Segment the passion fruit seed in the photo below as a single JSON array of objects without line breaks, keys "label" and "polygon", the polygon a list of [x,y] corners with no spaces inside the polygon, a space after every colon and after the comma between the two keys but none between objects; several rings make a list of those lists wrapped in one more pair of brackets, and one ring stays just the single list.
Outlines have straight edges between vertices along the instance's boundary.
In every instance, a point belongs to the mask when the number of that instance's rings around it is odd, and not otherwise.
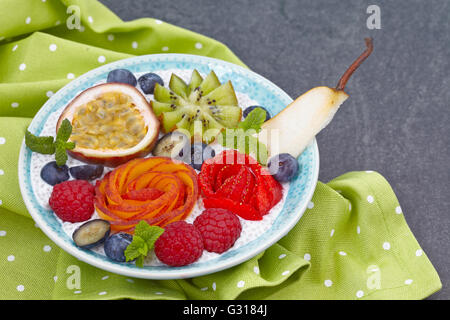
[{"label": "passion fruit seed", "polygon": [[80,106],[75,112],[72,122],[73,129],[71,139],[78,147],[92,149],[120,149],[131,148],[137,145],[145,136],[148,129],[142,116],[131,100],[131,96],[118,92],[108,92],[99,96],[85,105]]}]

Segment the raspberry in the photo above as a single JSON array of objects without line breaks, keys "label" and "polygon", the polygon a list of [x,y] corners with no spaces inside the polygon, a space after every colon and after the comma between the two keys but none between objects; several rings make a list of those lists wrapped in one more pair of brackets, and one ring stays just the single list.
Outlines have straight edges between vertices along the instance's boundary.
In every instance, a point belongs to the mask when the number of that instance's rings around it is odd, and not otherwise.
[{"label": "raspberry", "polygon": [[200,233],[195,226],[184,221],[177,221],[169,224],[163,229],[165,229],[162,235],[155,241],[154,250],[156,255],[160,261],[170,266],[184,266],[192,263],[198,260],[202,254],[203,250],[203,241]]},{"label": "raspberry", "polygon": [[89,182],[82,180],[72,180],[60,183],[54,186],[49,202],[50,207],[61,220],[71,222],[79,222],[87,220],[91,217],[94,211],[94,187]]},{"label": "raspberry", "polygon": [[239,238],[242,228],[239,218],[233,212],[220,208],[212,208],[204,210],[202,214],[197,217],[194,222],[194,226],[199,230],[202,236],[205,249],[210,252],[221,253],[225,252],[234,245],[235,241]]}]

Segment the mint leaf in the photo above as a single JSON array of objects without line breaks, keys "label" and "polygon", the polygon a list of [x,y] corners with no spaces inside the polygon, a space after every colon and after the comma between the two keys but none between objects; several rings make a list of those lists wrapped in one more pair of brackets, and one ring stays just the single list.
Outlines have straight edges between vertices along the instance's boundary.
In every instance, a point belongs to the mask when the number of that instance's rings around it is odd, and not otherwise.
[{"label": "mint leaf", "polygon": [[267,147],[262,143],[255,136],[261,129],[262,124],[265,122],[266,116],[266,111],[261,108],[256,108],[251,111],[243,121],[239,123],[236,129],[224,129],[218,137],[218,143],[227,148],[236,149],[240,152],[253,156],[261,165],[266,165],[268,156]]},{"label": "mint leaf", "polygon": [[69,120],[68,119],[64,119],[61,124],[61,125],[58,130],[56,138],[57,141],[59,141],[65,142],[69,139],[72,132],[72,126]]},{"label": "mint leaf", "polygon": [[133,238],[132,242],[129,244],[124,253],[126,258],[126,261],[132,261],[136,259],[145,253],[146,256],[147,252],[146,250],[145,252],[145,248],[149,248],[148,247],[145,242],[140,236],[134,235]]},{"label": "mint leaf", "polygon": [[55,143],[56,148],[55,152],[55,156],[56,164],[59,166],[64,166],[68,159],[68,157],[64,143],[59,143],[61,142],[57,141]]},{"label": "mint leaf", "polygon": [[260,164],[265,165],[267,164],[268,157],[268,153],[266,145],[260,142],[259,141],[256,137],[249,135],[247,135],[243,138],[245,138],[245,143],[243,144],[238,144],[238,151],[242,153],[248,154],[252,156],[257,159],[257,160]]},{"label": "mint leaf", "polygon": [[156,226],[151,226],[146,222],[142,220],[136,225],[135,229],[135,233],[132,241],[125,251],[126,261],[131,261],[136,260],[135,262],[137,266],[141,267],[143,266],[143,262],[149,251],[153,248],[154,244],[159,237],[164,231],[164,229],[160,227]]},{"label": "mint leaf", "polygon": [[72,126],[69,120],[64,119],[59,128],[57,134],[55,142],[54,141],[55,147],[55,159],[58,166],[62,166],[67,162],[68,158],[66,150],[68,149],[70,150],[75,148],[75,142],[67,142],[72,132]]},{"label": "mint leaf", "polygon": [[73,142],[67,142],[63,145],[65,145],[65,149],[71,150],[75,148],[75,143]]},{"label": "mint leaf", "polygon": [[62,166],[67,162],[68,158],[66,151],[67,149],[70,150],[75,148],[75,142],[67,142],[72,132],[72,126],[69,120],[64,119],[58,131],[56,136],[56,140],[50,136],[40,137],[34,135],[27,130],[25,134],[25,142],[28,147],[34,152],[45,154],[55,154],[55,159],[58,166]]},{"label": "mint leaf", "polygon": [[256,159],[261,165],[266,165],[268,158],[268,153],[266,145],[262,143],[255,137],[256,131],[253,129],[249,129],[244,131],[243,129],[226,129],[221,132],[222,134],[218,136],[218,143],[227,148],[235,149],[242,153],[250,155]]},{"label": "mint leaf", "polygon": [[144,265],[144,258],[146,258],[142,255],[138,257],[135,262],[136,266],[140,267],[141,269]]},{"label": "mint leaf", "polygon": [[25,134],[25,143],[30,150],[43,154],[51,154],[55,153],[55,151],[54,138],[50,136],[46,136],[42,137],[36,136],[27,130]]},{"label": "mint leaf", "polygon": [[238,124],[238,128],[245,130],[245,131],[250,130],[254,130],[258,133],[261,129],[262,124],[265,122],[266,116],[266,111],[261,108],[256,108],[251,111],[243,121]]},{"label": "mint leaf", "polygon": [[143,240],[147,243],[149,250],[153,248],[154,243],[164,231],[164,229],[160,227],[156,226],[151,226],[146,222],[142,220],[136,226],[135,230],[135,234],[139,235]]}]

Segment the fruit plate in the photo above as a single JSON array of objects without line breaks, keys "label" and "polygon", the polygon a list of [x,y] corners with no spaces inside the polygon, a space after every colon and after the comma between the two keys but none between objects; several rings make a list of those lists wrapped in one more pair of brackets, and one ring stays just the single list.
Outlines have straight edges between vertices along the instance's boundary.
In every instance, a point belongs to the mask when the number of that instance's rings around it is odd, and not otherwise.
[{"label": "fruit plate", "polygon": [[[183,267],[171,267],[164,265],[146,265],[141,268],[132,263],[121,263],[112,261],[100,252],[77,247],[61,222],[39,196],[43,193],[35,182],[39,178],[32,157],[32,152],[22,142],[18,166],[20,188],[25,203],[32,217],[43,232],[62,249],[82,261],[107,271],[132,277],[152,279],[175,279],[195,277],[223,270],[244,262],[271,246],[288,233],[297,223],[306,209],[315,189],[319,171],[319,154],[315,138],[298,158],[301,170],[299,175],[285,187],[285,196],[276,213],[266,224],[270,223],[264,231],[250,238],[250,240],[233,247],[220,255],[210,255],[208,259],[201,259],[194,263]],[[154,54],[121,60],[100,67],[90,71],[71,82],[54,94],[44,105],[36,115],[29,126],[29,130],[36,135],[49,135],[44,129],[50,118],[61,113],[65,106],[80,92],[94,85],[105,82],[109,71],[119,68],[125,68],[138,75],[148,72],[163,73],[172,72],[189,74],[196,68],[202,75],[214,70],[221,82],[231,80],[240,101],[245,100],[265,107],[273,115],[277,114],[293,100],[286,93],[267,79],[247,69],[221,60],[193,55],[175,54]]]}]

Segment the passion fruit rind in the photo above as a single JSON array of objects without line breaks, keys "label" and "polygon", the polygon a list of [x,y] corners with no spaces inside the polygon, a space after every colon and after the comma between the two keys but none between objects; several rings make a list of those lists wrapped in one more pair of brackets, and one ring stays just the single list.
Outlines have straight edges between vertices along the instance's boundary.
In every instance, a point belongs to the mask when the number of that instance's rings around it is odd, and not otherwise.
[{"label": "passion fruit rind", "polygon": [[68,152],[72,157],[86,163],[99,164],[110,167],[115,167],[137,157],[144,157],[151,152],[157,141],[160,127],[159,121],[145,97],[135,87],[120,83],[107,83],[91,87],[77,95],[67,106],[62,113],[57,123],[56,130],[58,130],[63,120],[67,119],[72,123],[73,131],[69,141],[76,142],[76,147]]},{"label": "passion fruit rind", "polygon": [[74,150],[67,150],[67,153],[73,158],[80,161],[91,164],[100,165],[113,168],[137,158],[143,158],[147,156],[153,149],[157,141],[156,140],[145,149],[139,152],[131,154],[127,156],[113,157],[109,156],[105,158],[97,157],[89,157],[82,154],[78,152],[74,152]]}]

